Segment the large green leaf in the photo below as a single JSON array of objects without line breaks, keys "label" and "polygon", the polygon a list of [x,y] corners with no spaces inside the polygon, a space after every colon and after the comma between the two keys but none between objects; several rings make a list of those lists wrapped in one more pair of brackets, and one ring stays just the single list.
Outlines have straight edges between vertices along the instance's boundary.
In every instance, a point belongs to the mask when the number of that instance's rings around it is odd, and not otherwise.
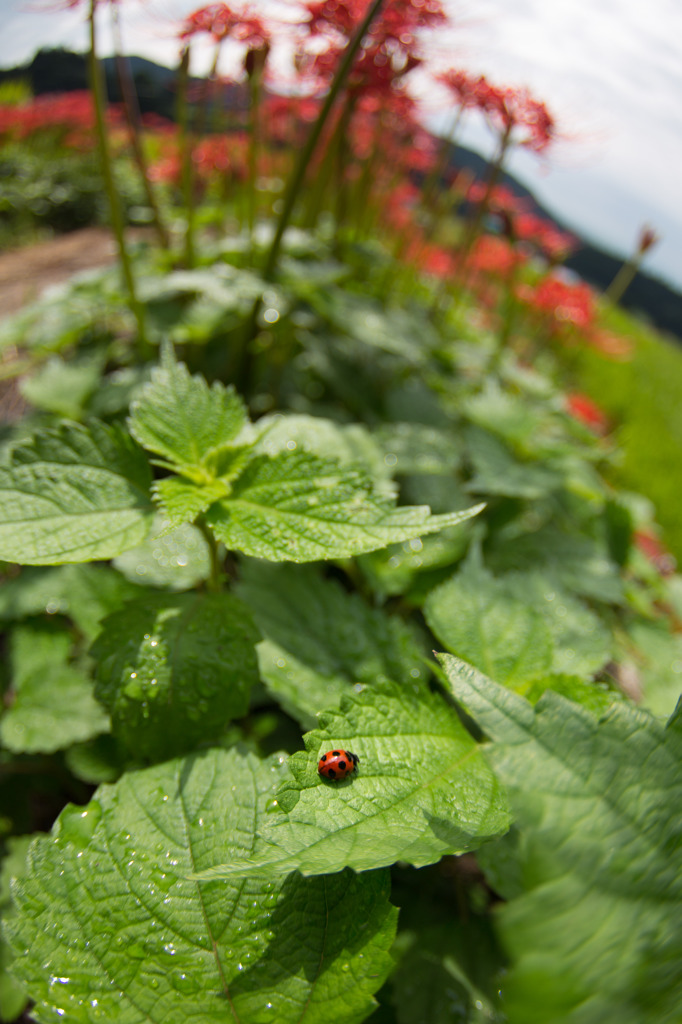
[{"label": "large green leaf", "polygon": [[511,573],[498,579],[496,583],[509,594],[540,614],[548,626],[553,641],[552,672],[590,675],[602,669],[611,658],[614,642],[609,630],[594,612],[590,611],[583,602],[559,584],[556,579],[538,572]]},{"label": "large green leaf", "polygon": [[469,562],[461,571],[431,593],[424,606],[425,617],[438,640],[459,657],[481,669],[497,681],[513,687],[519,687],[549,670],[552,664],[553,646],[549,630],[542,616],[531,607],[514,597],[481,566]]},{"label": "large green leaf", "polygon": [[139,588],[134,587],[119,573],[105,565],[77,564],[54,567],[25,567],[14,577],[4,581],[0,593],[0,620],[11,621],[41,614],[52,616],[58,614],[68,616],[90,640],[98,633],[100,620],[121,606],[125,599],[139,594]]},{"label": "large green leaf", "polygon": [[427,506],[396,507],[390,498],[373,490],[372,482],[366,473],[314,455],[295,451],[273,457],[259,456],[252,461],[234,483],[229,497],[214,503],[205,515],[207,523],[228,548],[273,561],[301,562],[348,557],[383,547],[390,543],[434,532],[468,519],[484,507],[479,505],[465,511],[432,516]]},{"label": "large green leaf", "polygon": [[[22,877],[26,870],[26,855],[33,836],[13,836],[6,839],[6,854],[3,858],[0,869],[0,916],[5,923],[14,912],[10,895],[10,883],[12,878]],[[18,1018],[29,1001],[29,997],[24,988],[12,975],[10,971],[13,955],[4,937],[0,934],[0,1021],[10,1022]]]},{"label": "large green leaf", "polygon": [[324,578],[316,568],[250,561],[245,564],[238,593],[251,608],[256,622],[266,640],[257,646],[261,675],[282,705],[306,728],[315,727],[317,713],[339,701],[353,683],[373,683],[391,679],[407,682],[426,678],[427,670],[414,634],[399,618],[369,606],[358,594],[349,594],[338,582]]},{"label": "large green leaf", "polygon": [[152,372],[152,379],[132,406],[129,423],[131,432],[138,442],[199,483],[210,481],[216,474],[221,452],[224,448],[232,446],[237,436],[247,423],[246,407],[234,390],[216,382],[210,387],[200,375],[192,377],[184,364],[176,362],[170,346],[165,346],[162,353],[161,365]]},{"label": "large green leaf", "polygon": [[87,427],[67,423],[54,431],[48,431],[13,448],[4,464],[0,465],[0,501],[4,510],[0,527],[0,558],[24,564],[45,565],[67,562],[81,562],[110,558],[141,542],[149,527],[153,510],[149,495],[151,479],[148,463],[142,451],[121,429],[94,422]]},{"label": "large green leaf", "polygon": [[682,716],[679,709],[665,728],[653,717],[625,702],[616,702],[602,718],[549,691],[535,706],[447,654],[440,657],[456,697],[493,741],[487,752],[508,789],[517,827],[515,845],[523,892],[499,910],[499,930],[512,962],[502,983],[503,999],[511,1024],[561,1024],[601,1024],[605,1021],[668,1024],[678,1021],[682,995],[680,913],[682,909]]},{"label": "large green leaf", "polygon": [[282,758],[264,762],[232,751],[215,750],[125,775],[116,786],[103,786],[86,808],[66,807],[49,838],[38,840],[31,849],[28,876],[15,887],[17,913],[9,929],[16,956],[14,969],[37,1001],[31,1016],[42,1024],[61,1019],[70,1022],[115,1021],[119,1024],[240,1022],[246,1024],[324,1024],[333,1019],[358,1024],[373,1010],[373,996],[392,966],[389,951],[395,932],[396,912],[388,903],[389,881],[386,871],[356,876],[350,872],[316,879],[257,877],[201,884],[187,878],[227,857],[258,854],[257,832],[283,771]]},{"label": "large green leaf", "polygon": [[[331,711],[320,716],[320,728],[304,736],[306,749],[289,758],[293,779],[284,783],[276,796],[280,813],[273,813],[260,834],[264,842],[254,859],[234,859],[211,872],[211,877],[225,877],[266,868],[278,874],[296,869],[307,875],[334,872],[348,866],[360,872],[402,861],[419,866],[436,861],[445,854],[465,852],[504,832],[510,823],[503,794],[479,749],[443,696],[429,691],[423,684],[401,685],[389,682],[366,687],[343,698],[340,711]],[[336,748],[351,750],[361,758],[357,775],[336,783],[321,779],[316,769],[321,754]]]},{"label": "large green leaf", "polygon": [[132,602],[106,619],[91,652],[97,663],[97,695],[111,713],[113,730],[135,754],[158,758],[191,748],[198,743],[220,737],[231,720],[246,713],[251,686],[258,680],[255,646],[258,636],[247,608],[231,594],[153,594]]},{"label": "large green leaf", "polygon": [[55,622],[17,626],[12,635],[11,653],[12,671],[12,702],[0,720],[0,738],[5,747],[17,753],[51,753],[110,730],[108,717],[94,698],[92,683],[82,668],[69,662],[71,639],[68,633],[55,628]]}]

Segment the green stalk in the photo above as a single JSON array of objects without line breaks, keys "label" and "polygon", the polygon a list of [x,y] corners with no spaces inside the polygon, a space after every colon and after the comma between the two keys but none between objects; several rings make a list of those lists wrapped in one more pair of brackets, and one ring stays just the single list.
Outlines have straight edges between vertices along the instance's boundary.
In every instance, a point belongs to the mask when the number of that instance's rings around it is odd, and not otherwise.
[{"label": "green stalk", "polygon": [[[299,155],[285,193],[282,212],[279,217],[277,228],[266,259],[263,276],[266,281],[272,281],[276,272],[283,237],[291,219],[296,202],[303,186],[307,169],[339,93],[343,87],[362,42],[385,0],[374,0],[346,50],[342,61],[318,116]],[[259,296],[255,301],[245,327],[240,350],[237,356],[237,381],[242,393],[248,393],[252,371],[252,356],[249,350],[250,343],[256,333],[259,313],[263,298]]]},{"label": "green stalk", "polygon": [[210,572],[209,576],[206,580],[206,589],[213,593],[219,593],[223,588],[223,582],[224,576],[219,549],[219,545],[212,531],[207,525],[201,515],[195,523],[205,539],[209,551],[210,563]]},{"label": "green stalk", "polygon": [[169,249],[169,235],[164,223],[148,171],[148,165],[144,150],[140,127],[140,111],[134,81],[127,58],[123,56],[122,50],[118,6],[111,4],[112,32],[114,40],[116,65],[126,119],[129,128],[133,157],[138,169],[148,205],[152,213],[152,223],[158,242],[162,249]]},{"label": "green stalk", "polygon": [[195,217],[193,190],[193,138],[189,126],[188,85],[189,81],[190,49],[187,44],[182,52],[178,75],[177,116],[179,131],[179,141],[181,152],[181,187],[186,220],[184,251],[184,264],[190,270],[195,265],[195,247],[194,243]]},{"label": "green stalk", "polygon": [[141,347],[147,347],[147,341],[143,306],[138,302],[130,257],[125,241],[123,217],[113,176],[112,161],[105,121],[106,100],[104,93],[104,83],[100,65],[97,58],[97,40],[95,19],[97,0],[91,0],[89,18],[90,48],[88,58],[88,67],[95,114],[95,125],[102,172],[110,210],[111,222],[116,242],[125,286],[128,293],[128,302],[137,324],[138,336]]},{"label": "green stalk", "polygon": [[276,269],[283,236],[289,224],[295,205],[303,184],[307,168],[337,97],[344,85],[361,44],[375,18],[383,5],[384,0],[374,0],[364,19],[344,53],[344,57],[333,81],[322,108],[301,152],[285,194],[283,210],[280,215],[275,235],[269,251],[264,270],[265,280],[272,281]]},{"label": "green stalk", "polygon": [[261,114],[260,109],[262,80],[265,67],[265,59],[260,56],[261,51],[253,51],[251,64],[246,67],[249,81],[249,138],[248,161],[247,208],[247,219],[249,239],[253,258],[254,235],[257,207],[257,183],[258,163],[260,151]]}]

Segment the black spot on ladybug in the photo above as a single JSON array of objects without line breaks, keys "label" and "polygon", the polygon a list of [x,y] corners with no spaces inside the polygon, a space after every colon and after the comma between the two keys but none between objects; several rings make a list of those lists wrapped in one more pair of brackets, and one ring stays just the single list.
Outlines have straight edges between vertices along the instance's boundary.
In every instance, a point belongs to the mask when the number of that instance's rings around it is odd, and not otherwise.
[{"label": "black spot on ladybug", "polygon": [[336,757],[340,755],[340,751],[336,750],[335,750],[333,751],[332,752],[332,756]]},{"label": "black spot on ladybug", "polygon": [[326,761],[327,757],[327,754],[324,754],[321,758],[320,760],[322,761]]},{"label": "black spot on ladybug", "polygon": [[346,768],[346,761],[342,760],[339,761],[339,766],[340,770],[344,771]]},{"label": "black spot on ladybug", "polygon": [[336,776],[336,772],[333,768],[329,768],[327,772],[328,777],[331,778],[335,778]]}]

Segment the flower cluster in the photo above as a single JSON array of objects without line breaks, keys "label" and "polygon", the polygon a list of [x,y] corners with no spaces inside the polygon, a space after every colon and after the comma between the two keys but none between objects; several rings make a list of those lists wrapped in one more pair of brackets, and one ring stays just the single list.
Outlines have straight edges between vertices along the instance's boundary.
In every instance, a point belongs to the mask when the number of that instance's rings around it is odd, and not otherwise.
[{"label": "flower cluster", "polygon": [[[357,57],[348,81],[348,89],[355,94],[386,94],[399,85],[407,74],[422,62],[418,39],[419,30],[434,27],[446,21],[440,0],[388,0],[370,29]],[[367,12],[370,0],[311,0],[305,5],[309,16],[306,26],[310,38],[322,37],[326,45],[321,50],[317,45],[311,54],[304,48],[298,59],[299,68],[321,86],[326,85],[334,75],[346,46]]]},{"label": "flower cluster", "polygon": [[544,152],[556,136],[556,123],[545,104],[535,99],[527,89],[494,86],[483,76],[473,76],[460,69],[451,69],[437,75],[436,79],[448,89],[458,106],[465,109],[478,109],[507,144],[518,145],[539,153]]},{"label": "flower cluster", "polygon": [[185,19],[178,37],[184,41],[202,33],[208,34],[217,42],[221,42],[229,37],[246,45],[248,49],[264,49],[269,43],[271,35],[261,19],[255,16],[247,10],[234,8],[221,0],[196,10]]}]

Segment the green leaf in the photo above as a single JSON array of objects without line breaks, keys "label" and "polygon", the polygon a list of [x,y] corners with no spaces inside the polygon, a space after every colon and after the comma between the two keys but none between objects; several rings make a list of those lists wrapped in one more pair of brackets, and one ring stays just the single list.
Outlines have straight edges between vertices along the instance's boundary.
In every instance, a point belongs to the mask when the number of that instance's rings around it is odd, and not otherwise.
[{"label": "green leaf", "polygon": [[129,422],[131,433],[142,446],[164,458],[172,466],[199,482],[208,482],[216,476],[215,465],[223,448],[231,446],[248,421],[245,406],[234,390],[216,382],[210,387],[200,375],[192,377],[184,364],[176,362],[171,347],[165,346],[162,353],[161,366],[153,370],[152,379],[132,406]]},{"label": "green leaf", "polygon": [[529,533],[509,539],[501,533],[495,538],[488,553],[488,559],[493,570],[500,573],[511,570],[532,571],[541,571],[546,578],[555,580],[558,584],[579,596],[607,603],[623,603],[623,588],[618,568],[609,558],[605,545],[584,534],[571,534],[553,526],[547,525]]},{"label": "green leaf", "polygon": [[103,786],[86,808],[66,807],[51,835],[31,847],[29,875],[15,888],[17,915],[9,928],[16,955],[14,969],[37,1001],[31,1015],[39,1022],[100,1020],[123,1024],[239,1021],[244,1024],[327,1024],[332,1020],[360,1024],[376,1005],[372,997],[392,967],[389,951],[395,932],[397,912],[388,901],[390,883],[387,871],[354,876],[351,872],[316,879],[259,877],[204,884],[189,880],[189,874],[212,867],[221,857],[250,855],[260,847],[256,832],[282,773],[281,758],[265,762],[230,751],[214,750],[125,775],[115,786]]},{"label": "green leaf", "polygon": [[81,562],[110,558],[139,543],[146,535],[153,510],[149,497],[150,471],[144,454],[121,429],[94,422],[87,427],[67,423],[55,431],[46,431],[32,440],[16,446],[0,469],[0,497],[3,507],[3,521],[0,525],[0,558],[24,564],[45,565],[63,562]]},{"label": "green leaf", "polygon": [[169,526],[179,527],[185,524],[191,524],[216,501],[228,495],[231,489],[228,483],[221,480],[216,480],[200,484],[179,476],[171,476],[155,482],[153,490],[161,511]]},{"label": "green leaf", "polygon": [[367,605],[358,594],[350,594],[337,582],[324,578],[316,568],[309,566],[278,565],[249,561],[244,566],[238,594],[251,608],[256,622],[266,641],[257,646],[261,675],[282,706],[306,728],[315,727],[318,712],[339,702],[352,683],[373,683],[393,679],[402,683],[426,679],[427,671],[413,632],[399,619]]},{"label": "green leaf", "polygon": [[495,437],[483,430],[473,427],[466,431],[467,449],[475,473],[466,486],[471,493],[534,499],[542,498],[563,485],[563,476],[550,467],[543,464],[519,460]]},{"label": "green leaf", "polygon": [[[503,795],[479,748],[464,728],[453,708],[441,696],[420,685],[406,686],[391,682],[368,686],[343,698],[340,711],[327,712],[320,717],[320,727],[304,737],[306,749],[291,756],[289,763],[294,779],[283,784],[276,797],[280,813],[273,813],[261,833],[264,844],[254,859],[233,860],[212,871],[210,877],[223,877],[266,869],[282,874],[295,869],[307,875],[338,871],[347,866],[361,872],[403,860],[417,866],[435,862],[443,855],[471,850],[506,830],[509,820]],[[338,748],[351,750],[361,758],[357,774],[337,783],[322,780],[316,769],[321,754]]]},{"label": "green leaf", "polygon": [[[6,839],[7,854],[3,857],[0,872],[0,916],[5,923],[14,913],[10,893],[10,879],[22,877],[26,870],[26,855],[33,836],[16,836]],[[29,1001],[29,997],[17,980],[13,977],[10,971],[13,955],[4,937],[0,934],[0,1021],[10,1022],[19,1017]]]},{"label": "green leaf", "polygon": [[549,629],[540,614],[508,593],[504,585],[497,581],[482,567],[470,562],[460,572],[430,593],[424,606],[425,617],[434,634],[449,650],[503,684],[518,688],[550,670],[553,657],[553,646]]},{"label": "green leaf", "polygon": [[104,362],[103,354],[98,352],[78,359],[71,358],[68,362],[57,356],[51,358],[29,377],[25,378],[21,381],[21,391],[25,398],[35,407],[69,419],[81,419],[89,398],[97,388],[100,380]]},{"label": "green leaf", "polygon": [[553,642],[551,672],[561,674],[589,675],[601,670],[610,659],[613,651],[613,639],[609,630],[598,617],[578,599],[551,577],[539,572],[509,573],[496,581],[510,594],[540,614],[548,626]]},{"label": "green leaf", "polygon": [[457,698],[493,741],[488,749],[491,761],[508,788],[519,835],[517,850],[524,892],[498,911],[499,931],[512,963],[501,987],[510,1024],[560,1022],[639,1024],[643,1021],[671,1022],[678,1020],[682,996],[680,914],[682,907],[682,771],[682,732],[679,714],[664,728],[655,718],[625,702],[616,703],[601,720],[574,703],[548,691],[534,709],[524,700],[449,655],[439,657]]},{"label": "green leaf", "polygon": [[430,533],[466,520],[484,507],[476,506],[465,511],[432,516],[427,506],[395,507],[389,498],[373,490],[371,480],[362,472],[306,453],[290,452],[272,458],[257,456],[234,483],[230,497],[215,503],[206,514],[206,522],[228,548],[273,561],[301,562],[348,557],[383,547],[390,543]]},{"label": "green leaf", "polygon": [[653,713],[659,715],[668,715],[672,713],[682,691],[682,636],[678,633],[671,633],[663,622],[636,621],[628,628],[628,635],[635,647],[635,654],[641,680],[643,693],[642,697],[643,705]]},{"label": "green leaf", "polygon": [[396,1007],[396,1024],[496,1024],[504,1019],[499,1011],[496,978],[503,965],[489,922],[471,916],[470,910],[467,921],[452,919],[445,924],[422,927],[416,930],[410,946],[389,983],[392,988],[392,1003]]},{"label": "green leaf", "polygon": [[377,433],[377,439],[384,448],[386,465],[390,466],[396,475],[423,474],[450,475],[458,468],[461,461],[461,446],[454,431],[447,431],[418,423],[399,423],[384,424]]},{"label": "green leaf", "polygon": [[103,618],[121,606],[125,600],[138,592],[121,574],[105,565],[78,564],[55,567],[24,567],[15,578],[4,581],[0,593],[0,620],[11,621],[40,614],[69,616],[88,639],[93,639]]},{"label": "green leaf", "polygon": [[160,758],[221,736],[230,720],[246,713],[251,686],[258,680],[255,646],[258,636],[247,608],[231,594],[155,594],[133,601],[104,621],[101,633],[90,650],[97,663],[97,696],[111,713],[113,730],[136,755]]},{"label": "green leaf", "polygon": [[157,516],[148,536],[142,544],[118,556],[114,561],[115,567],[130,581],[140,586],[146,585],[174,590],[189,590],[210,576],[210,556],[207,543],[200,530],[188,524],[169,530],[169,521]]},{"label": "green leaf", "polygon": [[93,696],[92,683],[83,670],[68,661],[72,638],[64,631],[59,631],[49,622],[42,625],[32,624],[16,628],[12,635],[11,657],[13,670],[12,683],[12,702],[0,720],[0,738],[6,748],[17,753],[50,753],[109,730],[109,719]]},{"label": "green leaf", "polygon": [[379,441],[361,424],[340,424],[326,418],[300,414],[278,414],[267,416],[258,421],[259,438],[254,447],[254,451],[274,456],[282,452],[301,450],[357,467],[361,465],[371,474],[376,487],[381,481],[387,493],[393,494],[393,486],[388,482],[393,474],[392,465],[386,462]]}]

